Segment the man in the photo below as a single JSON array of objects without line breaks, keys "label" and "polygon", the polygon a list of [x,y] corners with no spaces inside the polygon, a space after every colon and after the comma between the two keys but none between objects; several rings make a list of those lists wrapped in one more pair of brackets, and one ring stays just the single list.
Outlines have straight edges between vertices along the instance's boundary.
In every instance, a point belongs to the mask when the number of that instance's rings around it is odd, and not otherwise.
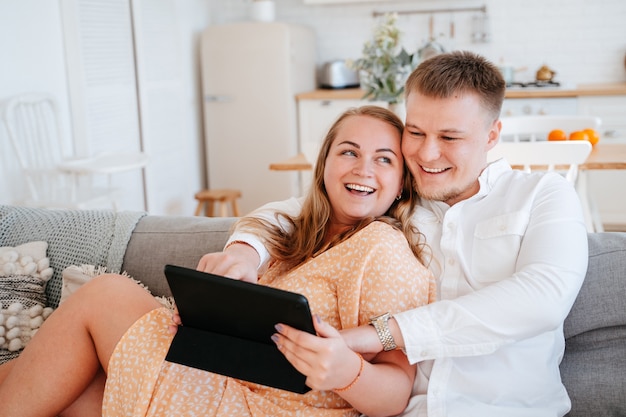
[{"label": "man", "polygon": [[[395,345],[405,351],[410,362],[419,364],[412,397],[404,416],[562,416],[568,412],[571,404],[560,378],[559,366],[564,350],[563,323],[583,282],[587,265],[587,237],[579,200],[572,186],[557,174],[530,174],[514,171],[504,159],[487,164],[487,152],[497,144],[501,127],[499,116],[505,89],[504,80],[494,65],[478,55],[457,51],[426,60],[411,74],[406,84],[407,115],[402,151],[422,198],[413,216],[432,253],[430,268],[438,279],[438,302],[396,315],[386,321],[377,320],[376,325],[344,330],[342,334],[352,348],[360,352],[377,352]],[[251,230],[235,232],[224,253],[206,255],[198,267],[238,278],[255,279],[258,265],[266,261],[266,252]],[[298,212],[299,202],[294,199],[262,207],[255,215],[273,219],[274,210]]]}]

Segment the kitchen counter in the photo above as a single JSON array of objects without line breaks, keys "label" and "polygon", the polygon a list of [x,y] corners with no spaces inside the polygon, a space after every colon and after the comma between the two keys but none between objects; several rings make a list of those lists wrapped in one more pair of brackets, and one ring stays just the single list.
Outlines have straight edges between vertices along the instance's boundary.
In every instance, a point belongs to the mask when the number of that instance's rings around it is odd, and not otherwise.
[{"label": "kitchen counter", "polygon": [[[505,94],[505,98],[552,98],[569,97],[626,95],[626,83],[596,83],[592,84],[581,84],[573,88],[567,87],[518,87],[507,89]],[[318,89],[313,91],[301,93],[296,96],[297,100],[324,100],[347,99],[362,99],[365,93],[359,88],[351,88],[349,89]]]}]

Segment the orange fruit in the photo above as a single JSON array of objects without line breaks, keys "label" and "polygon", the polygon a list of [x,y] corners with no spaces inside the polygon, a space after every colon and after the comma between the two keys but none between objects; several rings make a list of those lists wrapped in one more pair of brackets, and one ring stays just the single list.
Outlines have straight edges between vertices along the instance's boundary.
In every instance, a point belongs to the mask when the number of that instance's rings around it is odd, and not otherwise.
[{"label": "orange fruit", "polygon": [[588,139],[592,145],[594,145],[599,142],[600,138],[598,133],[593,129],[589,128],[585,129],[582,131],[588,134]]},{"label": "orange fruit", "polygon": [[549,132],[548,139],[550,141],[554,141],[567,140],[567,135],[563,130],[559,129],[554,129]]},{"label": "orange fruit", "polygon": [[588,134],[586,132],[582,131],[572,131],[569,136],[569,140],[589,140]]}]

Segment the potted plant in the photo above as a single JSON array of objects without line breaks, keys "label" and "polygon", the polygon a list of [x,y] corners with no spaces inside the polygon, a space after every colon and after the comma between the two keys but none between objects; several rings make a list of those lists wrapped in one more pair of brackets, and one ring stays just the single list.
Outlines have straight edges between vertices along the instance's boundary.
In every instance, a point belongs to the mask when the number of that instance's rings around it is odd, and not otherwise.
[{"label": "potted plant", "polygon": [[410,54],[400,45],[401,31],[396,27],[397,14],[386,14],[382,23],[375,27],[372,39],[364,44],[362,52],[362,57],[352,63],[353,68],[359,71],[361,88],[365,90],[364,99],[375,101],[385,101],[392,106],[403,102],[404,85],[408,76],[418,63],[417,54]]}]

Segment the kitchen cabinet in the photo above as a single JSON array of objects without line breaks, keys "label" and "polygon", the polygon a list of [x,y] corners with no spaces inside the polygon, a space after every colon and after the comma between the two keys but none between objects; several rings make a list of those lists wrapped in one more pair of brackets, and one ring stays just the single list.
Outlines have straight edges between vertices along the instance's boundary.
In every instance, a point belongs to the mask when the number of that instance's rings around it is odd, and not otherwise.
[{"label": "kitchen cabinet", "polygon": [[575,97],[555,97],[551,98],[506,98],[503,103],[501,115],[503,116],[545,115],[569,115],[578,113],[578,99]]}]

